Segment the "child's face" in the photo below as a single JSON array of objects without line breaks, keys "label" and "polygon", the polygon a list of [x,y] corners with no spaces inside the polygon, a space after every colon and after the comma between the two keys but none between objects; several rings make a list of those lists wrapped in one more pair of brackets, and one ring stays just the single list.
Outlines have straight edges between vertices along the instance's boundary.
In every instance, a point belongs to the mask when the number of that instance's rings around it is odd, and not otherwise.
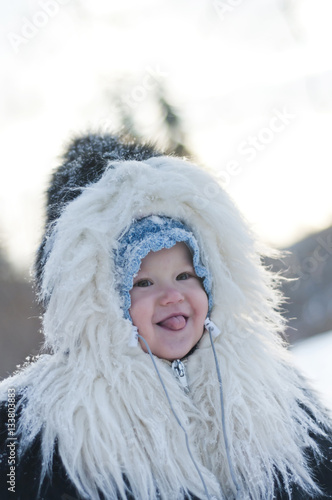
[{"label": "child's face", "polygon": [[[141,336],[146,340],[153,354],[161,358],[171,360],[181,358],[186,355],[202,336],[204,329],[204,323],[208,310],[208,298],[201,283],[194,270],[191,253],[185,243],[181,242],[169,249],[165,249],[155,252],[151,252],[142,260],[140,269],[134,280],[134,284],[131,293],[131,302],[130,315]],[[142,348],[146,351],[145,344],[140,340]]]}]

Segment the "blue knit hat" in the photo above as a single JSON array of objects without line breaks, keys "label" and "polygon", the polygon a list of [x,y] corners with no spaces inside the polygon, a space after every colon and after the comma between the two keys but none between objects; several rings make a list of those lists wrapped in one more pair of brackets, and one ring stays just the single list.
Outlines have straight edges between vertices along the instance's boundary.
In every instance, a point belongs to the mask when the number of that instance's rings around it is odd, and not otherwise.
[{"label": "blue knit hat", "polygon": [[142,259],[151,251],[156,252],[164,248],[171,248],[178,242],[184,242],[191,251],[193,259],[193,266],[198,277],[202,278],[202,283],[208,297],[209,313],[212,307],[211,280],[211,276],[208,270],[201,262],[199,246],[195,237],[190,229],[180,221],[164,216],[159,216],[153,215],[135,221],[125,233],[121,235],[118,241],[118,247],[115,253],[115,264],[117,276],[117,285],[122,301],[122,307],[125,319],[131,319],[129,312],[131,304],[130,290],[132,289],[134,276],[138,273],[140,268]]}]

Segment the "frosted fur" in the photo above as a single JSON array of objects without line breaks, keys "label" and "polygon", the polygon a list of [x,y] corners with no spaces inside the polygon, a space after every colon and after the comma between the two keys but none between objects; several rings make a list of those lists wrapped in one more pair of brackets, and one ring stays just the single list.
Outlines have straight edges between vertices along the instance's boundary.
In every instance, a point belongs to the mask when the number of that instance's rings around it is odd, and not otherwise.
[{"label": "frosted fur", "polygon": [[[192,229],[202,251],[202,263],[209,266],[213,279],[212,290],[214,303],[211,318],[222,331],[215,342],[223,382],[227,432],[233,465],[245,499],[272,500],[275,470],[288,488],[294,478],[309,494],[316,490],[303,458],[304,448],[314,446],[308,431],[321,432],[300,405],[305,405],[319,421],[324,422],[324,417],[311,399],[300,376],[294,368],[278,334],[285,327],[277,308],[281,299],[273,287],[275,278],[260,265],[259,251],[241,218],[226,194],[205,171],[178,159],[159,157],[142,162],[118,162],[108,169],[97,183],[88,187],[66,207],[53,230],[53,244],[45,266],[41,294],[50,299],[44,318],[45,343],[55,352],[52,356],[44,355],[34,364],[2,384],[3,399],[9,385],[23,390],[21,430],[24,437],[21,441],[22,452],[29,445],[38,432],[42,431],[42,449],[44,457],[44,475],[51,464],[54,442],[58,442],[59,452],[70,478],[84,497],[98,499],[97,488],[108,499],[115,498],[117,489],[124,499],[126,492],[122,474],[126,475],[136,499],[156,498],[156,487],[162,499],[182,499],[186,491],[205,499],[201,482],[187,452],[183,433],[176,422],[149,357],[140,347],[130,348],[131,322],[123,318],[119,297],[115,291],[115,279],[112,255],[117,246],[117,239],[131,224],[135,218],[156,214],[180,219]],[[198,348],[187,360],[190,397],[186,396],[171,373],[170,364],[156,358],[156,362],[181,421],[188,431],[191,449],[207,484],[210,495],[231,500],[236,496],[230,479],[221,427],[219,390],[209,337],[205,334]],[[206,185],[215,186],[215,196],[206,199],[202,194]]]}]

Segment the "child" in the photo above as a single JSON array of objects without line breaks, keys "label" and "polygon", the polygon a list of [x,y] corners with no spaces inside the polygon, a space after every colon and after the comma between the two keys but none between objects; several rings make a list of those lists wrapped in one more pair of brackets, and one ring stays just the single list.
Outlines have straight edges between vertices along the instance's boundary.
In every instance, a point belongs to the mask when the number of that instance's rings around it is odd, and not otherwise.
[{"label": "child", "polygon": [[60,500],[81,499],[208,499],[299,500],[331,498],[331,422],[293,364],[280,336],[284,329],[275,277],[261,265],[261,252],[228,196],[207,172],[181,159],[162,155],[147,146],[128,143],[109,135],[89,135],[73,141],[64,158],[64,164],[55,172],[48,193],[47,225],[36,263],[36,279],[40,301],[44,304],[43,326],[46,346],[50,351],[1,384],[1,498]]}]

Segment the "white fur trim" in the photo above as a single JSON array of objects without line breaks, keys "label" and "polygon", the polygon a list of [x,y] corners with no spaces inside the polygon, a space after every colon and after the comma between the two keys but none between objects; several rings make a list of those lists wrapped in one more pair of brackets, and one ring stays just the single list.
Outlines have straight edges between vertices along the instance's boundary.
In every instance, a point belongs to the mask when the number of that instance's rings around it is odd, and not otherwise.
[{"label": "white fur trim", "polygon": [[137,347],[138,343],[138,331],[137,327],[133,326],[132,329],[132,333],[130,339],[128,343],[128,346],[133,347]]}]

